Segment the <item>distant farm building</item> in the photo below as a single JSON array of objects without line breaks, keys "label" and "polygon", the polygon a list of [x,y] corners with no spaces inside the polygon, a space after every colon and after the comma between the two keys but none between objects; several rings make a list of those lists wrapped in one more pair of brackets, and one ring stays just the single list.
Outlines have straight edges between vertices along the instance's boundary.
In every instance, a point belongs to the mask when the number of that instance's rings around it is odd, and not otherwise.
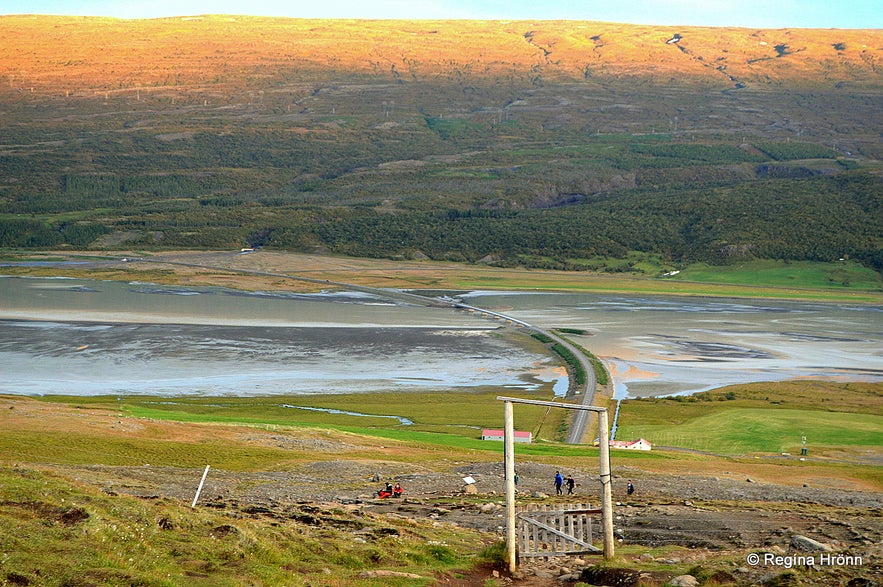
[{"label": "distant farm building", "polygon": [[[481,440],[489,440],[504,441],[504,430],[487,429],[483,429]],[[532,433],[528,431],[514,431],[513,441],[515,442],[532,443]]]},{"label": "distant farm building", "polygon": [[612,440],[608,443],[611,448],[635,450],[646,450],[648,451],[652,449],[652,443],[642,438],[632,441],[622,441]]}]

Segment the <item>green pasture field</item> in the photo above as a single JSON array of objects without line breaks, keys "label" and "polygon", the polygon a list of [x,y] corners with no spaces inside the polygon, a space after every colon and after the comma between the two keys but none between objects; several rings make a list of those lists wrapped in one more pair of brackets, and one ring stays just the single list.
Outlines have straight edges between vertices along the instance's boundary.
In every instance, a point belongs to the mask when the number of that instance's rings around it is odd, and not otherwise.
[{"label": "green pasture field", "polygon": [[[504,447],[502,442],[481,440],[481,427],[502,428],[503,401],[496,400],[496,394],[440,394],[414,394],[405,401],[383,393],[244,398],[190,397],[165,398],[138,396],[42,396],[33,400],[66,405],[82,411],[100,410],[134,422],[164,421],[203,426],[226,425],[285,433],[294,429],[310,431],[317,438],[348,439],[352,447],[338,458],[374,458],[381,446],[397,446],[397,460],[428,463],[442,458],[501,461]],[[293,463],[315,458],[313,453],[269,446],[258,446],[215,438],[211,442],[194,441],[185,437],[158,437],[152,432],[140,433],[137,438],[98,433],[88,429],[50,430],[19,430],[9,427],[0,430],[0,452],[15,461],[78,465],[139,466],[147,462],[154,466],[198,467],[210,461],[216,468],[237,471],[275,470]],[[598,448],[584,445],[569,445],[535,435],[534,443],[517,445],[516,454],[536,460],[553,462],[563,456],[590,466],[598,461]],[[516,430],[550,430],[550,436],[560,435],[569,410],[548,410],[542,406],[518,405],[515,410]],[[677,455],[628,453],[621,456],[627,460],[656,461],[684,457]],[[367,414],[376,413],[376,417],[287,408],[283,404]],[[395,412],[416,422],[405,426],[381,414]],[[482,425],[482,412],[491,414],[490,424]]]},{"label": "green pasture field", "polygon": [[451,278],[463,289],[475,288],[623,292],[659,295],[688,295],[831,301],[846,301],[860,303],[883,301],[883,276],[855,262],[835,262],[831,263],[754,260],[732,265],[713,266],[703,263],[690,264],[674,276],[662,277],[675,266],[662,262],[657,256],[635,253],[624,259],[600,258],[574,260],[574,266],[593,266],[620,269],[631,266],[631,270],[618,273],[601,273],[593,271],[574,271],[562,277],[562,272],[530,271],[503,273],[489,271],[478,278],[467,276],[457,279],[457,270],[453,270]]},{"label": "green pasture field", "polygon": [[166,438],[124,438],[82,430],[52,431],[6,429],[0,432],[0,448],[6,460],[17,462],[44,463],[76,465],[139,466],[146,464],[153,466],[202,467],[207,462],[212,462],[216,468],[237,471],[273,470],[281,463],[291,459],[290,451],[266,447],[227,443],[221,445],[214,443],[198,443]]},{"label": "green pasture field", "polygon": [[807,438],[806,446],[810,454],[816,456],[834,455],[860,458],[883,454],[883,384],[867,383],[840,383],[796,381],[776,384],[762,383],[733,386],[684,398],[664,398],[629,400],[623,402],[620,410],[617,435],[619,439],[645,438],[656,445],[691,449],[725,455],[790,453],[796,455],[801,452],[803,436]]},{"label": "green pasture field", "polygon": [[734,283],[728,283],[724,280],[716,281],[717,277],[710,272],[705,278],[709,281],[668,278],[653,278],[620,275],[614,276],[574,272],[570,278],[546,277],[539,271],[536,275],[510,276],[489,273],[482,276],[464,276],[458,279],[455,275],[450,279],[451,289],[486,289],[509,290],[562,291],[597,293],[627,293],[649,295],[670,295],[794,300],[813,300],[822,302],[883,303],[883,293],[878,289],[861,290],[856,288],[822,289],[809,287],[796,283],[786,287],[760,283],[749,285],[737,282],[740,278],[727,271]]},{"label": "green pasture field", "polygon": [[801,261],[788,262],[771,260],[755,260],[750,262],[731,265],[715,266],[698,263],[689,266],[670,279],[717,283],[726,283],[764,287],[774,287],[808,289],[841,289],[879,291],[883,288],[883,279],[880,274],[853,261],[825,263]]},{"label": "green pasture field", "polygon": [[[804,434],[813,456],[834,455],[859,457],[878,452],[883,443],[883,383],[798,382],[744,384],[688,397],[629,400],[623,402],[619,415],[617,437],[621,439],[644,437],[657,446],[669,446],[726,455],[799,453]],[[236,398],[179,397],[174,399],[142,396],[86,397],[47,396],[39,399],[93,409],[104,408],[137,418],[206,424],[225,424],[284,429],[290,427],[325,429],[397,441],[418,446],[442,446],[458,450],[501,453],[503,444],[480,440],[481,428],[503,428],[503,404],[492,389],[481,393],[331,394]],[[536,456],[597,456],[597,448],[566,445],[559,442],[568,412],[521,404],[515,411],[515,429],[532,431],[536,442],[517,447],[520,454]],[[239,448],[228,456],[229,466],[236,468],[240,461],[268,464],[281,456],[273,450],[240,453]],[[57,440],[20,437],[10,430],[3,434],[12,449],[39,453],[43,442],[57,445]],[[617,451],[617,458],[638,459],[684,458],[662,451],[643,453]],[[88,453],[88,439],[72,436],[63,443],[76,449],[71,454]],[[172,461],[181,463],[179,455],[169,455]],[[196,452],[194,464],[205,457]],[[398,418],[404,418],[413,423],[403,425]],[[113,450],[107,456],[113,461]]]},{"label": "green pasture field", "polygon": [[[43,396],[30,401],[62,406],[75,418],[70,425],[48,428],[41,426],[0,426],[0,451],[6,462],[78,465],[200,467],[208,461],[216,468],[233,471],[285,470],[316,459],[313,450],[245,442],[249,429],[285,435],[293,433],[343,442],[348,446],[336,458],[357,460],[382,458],[446,469],[453,462],[501,462],[504,443],[480,440],[480,427],[502,427],[502,404],[491,391],[480,394],[414,394],[404,399],[398,394],[371,394],[242,398],[193,397],[155,398],[140,396],[73,397]],[[883,425],[881,384],[844,384],[824,382],[797,382],[738,386],[681,399],[629,400],[621,410],[617,438],[645,437],[658,446],[654,451],[611,451],[614,467],[629,465],[647,470],[709,472],[762,466],[794,470],[794,474],[861,480],[879,488],[883,483],[880,467],[869,465],[879,458]],[[538,406],[518,405],[515,409],[516,430],[549,430],[552,435],[536,434],[534,443],[516,445],[516,458],[555,464],[565,458],[574,466],[592,467],[597,465],[598,447],[566,444],[556,440],[564,429],[567,410],[549,410]],[[133,425],[139,431],[121,434],[89,425],[88,414],[101,414],[124,427]],[[368,414],[372,417],[285,408],[279,404],[286,403]],[[811,459],[801,463],[797,457],[804,432]],[[401,425],[398,421],[377,416],[393,414],[414,420],[414,425]],[[663,446],[682,447],[696,451],[666,450]],[[791,452],[795,458],[782,458],[780,452]]]},{"label": "green pasture field", "polygon": [[[599,258],[574,260],[576,265],[594,264],[620,267],[631,266],[631,271],[608,273],[592,271],[549,271],[519,268],[496,268],[462,263],[419,261],[419,273],[401,270],[401,262],[379,259],[353,259],[368,266],[360,272],[337,273],[333,270],[311,270],[310,277],[360,285],[376,285],[377,272],[385,272],[387,279],[383,287],[422,288],[461,290],[479,289],[619,293],[624,292],[638,294],[812,300],[827,302],[883,303],[883,276],[854,262],[839,263],[785,262],[759,260],[724,266],[694,264],[684,268],[676,276],[660,277],[675,267],[652,255],[634,253],[625,259]],[[152,281],[165,284],[190,283],[184,278],[176,279],[176,270],[161,264],[161,257],[155,257],[160,263],[152,269],[125,267],[91,269],[71,267],[23,266],[0,267],[0,275],[63,276],[82,278]],[[67,255],[58,252],[37,254],[8,250],[1,255],[4,259],[17,262],[32,261],[98,259],[97,255]],[[199,284],[211,285],[213,281],[229,287],[231,274],[217,267],[224,275],[201,274]],[[276,270],[297,275],[299,254],[286,252],[285,257],[292,268],[281,266]],[[266,285],[249,285],[248,272],[241,272],[242,278],[236,286],[242,289],[260,288]],[[139,252],[147,262],[151,259],[150,253]]]},{"label": "green pasture field", "polygon": [[620,431],[624,438],[644,437],[659,445],[688,448],[724,454],[764,453],[787,452],[796,454],[800,451],[802,435],[808,435],[808,446],[815,455],[817,449],[823,451],[832,449],[849,450],[878,448],[883,446],[883,416],[846,413],[830,413],[811,410],[797,410],[758,408],[734,408],[696,418],[679,426],[651,425],[639,426],[626,424]]},{"label": "green pasture field", "polygon": [[[501,393],[500,389],[471,392],[327,394],[243,397],[210,397],[196,396],[171,398],[146,396],[42,396],[43,401],[61,402],[83,407],[115,409],[131,417],[199,423],[221,423],[284,427],[288,426],[332,428],[403,439],[411,438],[423,441],[435,434],[445,444],[453,443],[472,448],[487,448],[487,443],[480,440],[482,428],[502,429],[504,425],[503,402],[496,399]],[[540,406],[524,405],[518,407],[515,424],[517,429],[531,431],[536,438],[555,441],[566,415],[564,410],[550,410]],[[530,399],[550,400],[549,394],[529,394]]]},{"label": "green pasture field", "polygon": [[[391,429],[405,429],[423,432],[440,432],[479,439],[482,428],[503,428],[503,402],[496,399],[499,390],[477,392],[327,394],[242,397],[213,397],[193,396],[172,398],[147,396],[96,396],[89,397],[47,396],[43,399],[92,407],[109,406],[136,417],[155,417],[180,421],[254,424],[284,426],[342,426]],[[524,426],[534,429],[545,411],[543,407],[526,405],[519,414]],[[402,424],[397,418],[409,419],[413,424]],[[549,399],[536,394],[533,399]]]}]

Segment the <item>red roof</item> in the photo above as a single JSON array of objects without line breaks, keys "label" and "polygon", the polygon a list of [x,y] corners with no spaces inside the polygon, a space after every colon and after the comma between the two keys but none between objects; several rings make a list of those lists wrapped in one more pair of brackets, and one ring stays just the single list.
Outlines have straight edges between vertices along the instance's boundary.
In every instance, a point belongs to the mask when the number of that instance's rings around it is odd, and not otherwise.
[{"label": "red roof", "polygon": [[639,439],[631,441],[623,441],[611,440],[610,443],[611,446],[618,446],[622,447],[631,446],[638,444],[642,442],[648,445],[652,446],[652,443],[643,438],[639,438]]},{"label": "red roof", "polygon": [[[504,430],[484,429],[482,432],[482,436],[504,436]],[[531,437],[532,433],[528,431],[514,431],[514,437]]]}]

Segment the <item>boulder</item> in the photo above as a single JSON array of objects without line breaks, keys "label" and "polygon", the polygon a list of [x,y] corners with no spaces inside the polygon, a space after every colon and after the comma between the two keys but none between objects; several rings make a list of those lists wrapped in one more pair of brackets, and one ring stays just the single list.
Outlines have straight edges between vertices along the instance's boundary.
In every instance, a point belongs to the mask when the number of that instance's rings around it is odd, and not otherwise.
[{"label": "boulder", "polygon": [[793,535],[790,542],[790,547],[796,551],[809,553],[820,552],[829,552],[833,549],[828,545],[802,535]]},{"label": "boulder", "polygon": [[691,575],[681,575],[673,578],[665,584],[668,586],[673,587],[696,587],[699,585],[699,581],[695,577]]}]

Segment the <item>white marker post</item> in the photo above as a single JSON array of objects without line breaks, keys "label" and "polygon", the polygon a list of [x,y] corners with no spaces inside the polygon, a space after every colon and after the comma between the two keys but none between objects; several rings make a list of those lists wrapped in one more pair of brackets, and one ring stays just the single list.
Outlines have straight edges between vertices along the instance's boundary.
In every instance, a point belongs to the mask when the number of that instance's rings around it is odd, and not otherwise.
[{"label": "white marker post", "polygon": [[195,496],[191,505],[194,509],[199,498],[201,492],[208,473],[210,468],[207,464],[196,492]]}]

